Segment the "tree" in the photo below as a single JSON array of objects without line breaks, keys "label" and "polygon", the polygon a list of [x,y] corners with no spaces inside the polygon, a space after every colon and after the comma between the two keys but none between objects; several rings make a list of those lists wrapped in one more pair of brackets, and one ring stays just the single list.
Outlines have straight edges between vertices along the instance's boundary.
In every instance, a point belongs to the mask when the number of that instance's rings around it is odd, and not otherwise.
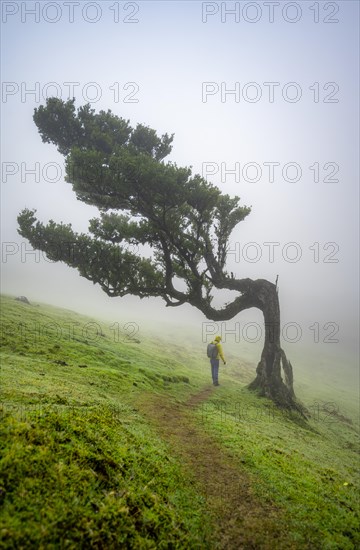
[{"label": "tree", "polygon": [[[250,212],[250,208],[239,205],[240,197],[230,197],[187,167],[178,167],[174,162],[165,162],[164,158],[171,152],[173,137],[165,134],[159,138],[155,130],[141,124],[132,129],[128,121],[114,115],[110,110],[97,113],[88,105],[75,109],[75,99],[65,102],[56,98],[49,98],[45,105],[35,109],[34,118],[43,142],[55,144],[66,161],[66,181],[71,183],[79,201],[98,207],[101,217],[90,220],[89,234],[76,234],[71,226],[50,220],[47,225],[37,221],[34,210],[23,209],[18,218],[20,235],[28,239],[34,248],[44,251],[51,260],[64,262],[79,271],[80,275],[98,284],[110,296],[135,295],[141,297],[161,297],[168,307],[177,307],[187,303],[197,308],[209,319],[215,321],[231,319],[241,311],[254,307],[262,310],[265,326],[265,341],[255,380],[248,386],[282,407],[303,412],[305,408],[295,399],[292,367],[280,345],[280,310],[276,285],[264,279],[236,279],[225,270],[230,235],[234,229]],[[240,294],[223,308],[215,309],[212,305],[214,288],[235,290]],[[135,245],[139,251],[130,250],[128,245]]]}]

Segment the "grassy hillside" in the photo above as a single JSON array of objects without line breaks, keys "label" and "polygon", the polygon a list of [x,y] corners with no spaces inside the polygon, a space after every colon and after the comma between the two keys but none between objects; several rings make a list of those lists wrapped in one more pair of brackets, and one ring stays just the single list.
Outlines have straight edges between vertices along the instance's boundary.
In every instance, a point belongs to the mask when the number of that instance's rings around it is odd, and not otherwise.
[{"label": "grassy hillside", "polygon": [[[145,335],[129,326],[118,326],[46,305],[27,305],[2,296],[1,377],[0,547],[10,548],[275,548],[300,548],[352,549],[360,546],[359,524],[358,477],[359,456],[356,394],[332,387],[329,380],[324,389],[310,386],[309,380],[300,378],[301,396],[313,413],[307,425],[276,410],[268,400],[258,398],[246,390],[245,385],[253,377],[254,367],[230,354],[229,368],[221,370],[221,386],[215,389],[209,385],[209,370],[202,343],[178,333],[178,340]],[[241,511],[240,519],[235,519],[234,509]]]}]

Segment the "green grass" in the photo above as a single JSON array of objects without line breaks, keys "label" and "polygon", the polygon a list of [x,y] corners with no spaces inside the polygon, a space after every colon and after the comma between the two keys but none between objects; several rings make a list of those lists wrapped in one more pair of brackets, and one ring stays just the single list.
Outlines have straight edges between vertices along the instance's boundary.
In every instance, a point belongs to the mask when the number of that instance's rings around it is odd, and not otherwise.
[{"label": "green grass", "polygon": [[[0,546],[7,548],[217,548],[211,538],[211,521],[206,502],[176,453],[137,407],[150,391],[157,399],[184,403],[210,381],[203,344],[189,338],[185,347],[181,333],[178,341],[137,333],[132,337],[104,322],[43,304],[30,306],[2,296],[1,409],[0,518]],[[296,372],[301,398],[314,414],[306,425],[281,413],[266,399],[260,399],[246,390],[245,385],[253,375],[254,367],[228,354],[230,367],[220,371],[221,385],[209,400],[192,412],[192,422],[214,438],[248,475],[257,496],[275,503],[286,514],[290,540],[295,541],[293,548],[349,549],[360,547],[359,522],[359,456],[356,393],[347,392],[330,379],[325,387],[313,386],[306,373]]]},{"label": "green grass", "polygon": [[[87,338],[84,329],[90,320],[75,313],[46,306],[28,306],[6,297],[2,299],[2,351],[1,355],[2,405],[2,423],[0,481],[1,517],[1,545],[6,548],[122,548],[180,548],[208,538],[203,519],[206,514],[204,499],[195,493],[176,459],[169,456],[169,450],[132,405],[135,395],[144,391],[165,391],[171,385],[189,387],[189,369],[183,368],[184,374],[178,376],[167,366],[171,359],[169,353],[154,354],[154,342],[149,342],[145,347],[121,334],[114,343],[114,335],[105,324],[101,324],[103,336]],[[67,327],[71,324],[75,331],[69,337]]]},{"label": "green grass", "polygon": [[[166,548],[183,544],[201,536],[200,512],[192,514],[202,506],[199,500],[186,485],[177,465],[169,461],[165,446],[148,432],[147,426],[135,417],[129,426],[129,420],[134,414],[126,407],[116,412],[104,406],[85,411],[74,410],[60,411],[43,409],[39,414],[28,414],[25,420],[5,415],[2,449],[4,456],[1,464],[3,500],[2,542],[8,548],[94,547],[99,548],[125,547],[138,548]],[[124,423],[122,417],[128,418]]]},{"label": "green grass", "polygon": [[353,425],[325,413],[321,417],[317,411],[306,427],[298,423],[298,418],[280,412],[265,400],[263,405],[246,391],[233,391],[221,386],[216,398],[202,405],[197,412],[198,425],[211,434],[227,449],[250,475],[256,493],[263,498],[271,500],[286,510],[288,518],[288,528],[300,548],[349,549],[358,548],[360,544],[359,515],[359,451],[357,431]]}]

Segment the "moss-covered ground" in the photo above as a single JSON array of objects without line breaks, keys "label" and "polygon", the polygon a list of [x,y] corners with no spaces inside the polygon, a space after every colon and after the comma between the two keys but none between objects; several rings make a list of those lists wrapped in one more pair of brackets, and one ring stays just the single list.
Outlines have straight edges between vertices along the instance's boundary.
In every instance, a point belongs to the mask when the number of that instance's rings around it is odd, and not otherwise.
[{"label": "moss-covered ground", "polygon": [[205,548],[264,548],[354,549],[360,547],[359,518],[359,458],[357,405],[352,394],[327,384],[325,395],[321,386],[310,388],[308,402],[305,383],[301,397],[310,408],[311,418],[305,423],[298,417],[279,411],[267,399],[260,399],[245,388],[253,373],[249,364],[221,370],[219,388],[209,385],[209,371],[203,344],[157,336],[132,335],[129,326],[119,330],[104,322],[43,304],[27,305],[4,295],[1,300],[2,319],[1,381],[0,548],[85,548],[109,549],[116,548]]}]

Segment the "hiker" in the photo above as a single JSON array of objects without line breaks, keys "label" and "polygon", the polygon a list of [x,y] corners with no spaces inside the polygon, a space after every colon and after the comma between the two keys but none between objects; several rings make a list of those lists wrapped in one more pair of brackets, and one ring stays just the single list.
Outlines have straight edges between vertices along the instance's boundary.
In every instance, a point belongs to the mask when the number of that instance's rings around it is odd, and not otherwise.
[{"label": "hiker", "polygon": [[226,362],[223,353],[221,342],[221,336],[216,336],[215,338],[208,346],[207,354],[210,359],[211,368],[213,384],[216,386],[219,386],[218,377],[219,363],[219,359],[221,358],[225,366]]}]

